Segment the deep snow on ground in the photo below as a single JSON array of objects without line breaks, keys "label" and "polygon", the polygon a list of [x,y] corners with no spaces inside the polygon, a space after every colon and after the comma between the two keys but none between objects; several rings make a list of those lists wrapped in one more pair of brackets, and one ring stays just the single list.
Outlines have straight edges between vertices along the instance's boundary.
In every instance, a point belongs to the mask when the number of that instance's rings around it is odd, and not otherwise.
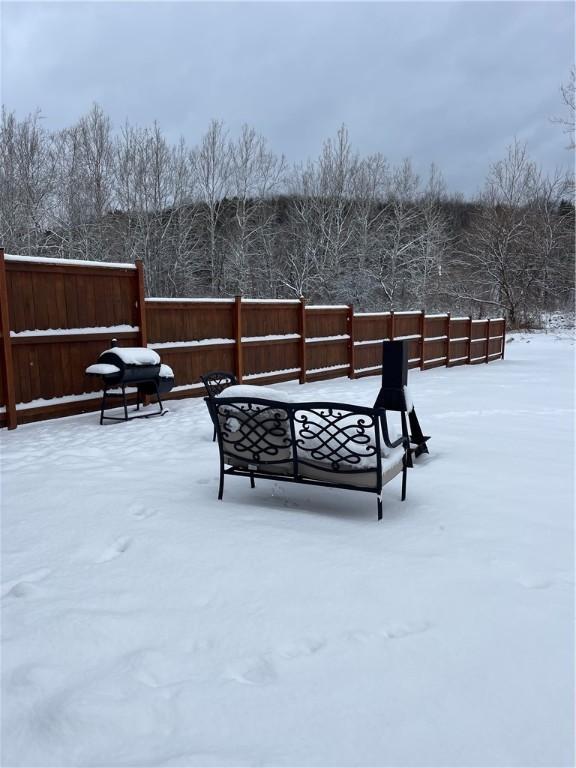
[{"label": "deep snow on ground", "polygon": [[[165,417],[99,426],[96,414],[28,425],[2,434],[3,766],[565,766],[573,762],[573,465],[574,461],[573,338],[565,334],[512,335],[503,361],[484,365],[410,373],[410,386],[424,431],[432,435],[429,452],[408,475],[408,501],[401,503],[399,476],[384,489],[384,521],[377,523],[374,495],[258,481],[254,491],[245,479],[227,478],[223,502],[217,502],[218,461],[209,418],[203,400],[174,401]],[[371,405],[378,390],[378,376],[355,381],[343,378],[302,387],[291,383],[276,387],[319,398]]]}]

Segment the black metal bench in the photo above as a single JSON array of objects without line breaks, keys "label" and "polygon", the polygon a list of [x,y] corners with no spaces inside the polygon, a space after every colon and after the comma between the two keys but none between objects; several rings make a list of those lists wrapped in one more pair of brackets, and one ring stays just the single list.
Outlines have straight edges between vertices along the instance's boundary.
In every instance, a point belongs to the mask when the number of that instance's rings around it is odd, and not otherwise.
[{"label": "black metal bench", "polygon": [[[220,394],[225,389],[238,383],[236,376],[233,373],[220,371],[213,371],[200,376],[200,378],[206,390],[208,398],[213,398]],[[213,440],[214,442],[216,439],[216,425],[214,425]]]},{"label": "black metal bench", "polygon": [[220,477],[218,499],[222,500],[225,475],[248,477],[253,488],[255,478],[353,490],[377,494],[378,520],[382,519],[382,487],[397,475],[402,473],[402,501],[406,495],[406,477],[411,461],[408,438],[403,436],[392,442],[389,437],[384,410],[331,402],[287,402],[262,398],[234,396],[234,387],[206,400],[217,433],[220,461]]}]

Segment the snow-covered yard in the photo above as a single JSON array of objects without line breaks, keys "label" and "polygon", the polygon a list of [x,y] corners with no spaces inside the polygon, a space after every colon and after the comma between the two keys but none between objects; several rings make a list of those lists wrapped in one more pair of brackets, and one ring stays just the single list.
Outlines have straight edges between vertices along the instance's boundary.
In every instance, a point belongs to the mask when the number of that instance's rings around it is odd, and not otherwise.
[{"label": "snow-covered yard", "polygon": [[[253,491],[246,480],[227,478],[223,503],[217,501],[218,460],[209,417],[202,399],[172,402],[166,417],[99,427],[96,413],[2,431],[3,766],[567,766],[573,763],[574,636],[573,475],[574,466],[573,337],[559,334],[513,335],[504,362],[410,374],[410,385],[423,429],[432,436],[430,451],[409,474],[407,502],[400,502],[400,477],[384,488],[384,521],[377,523],[374,495],[259,481]],[[379,377],[277,387],[319,398],[371,405],[379,387]]]}]

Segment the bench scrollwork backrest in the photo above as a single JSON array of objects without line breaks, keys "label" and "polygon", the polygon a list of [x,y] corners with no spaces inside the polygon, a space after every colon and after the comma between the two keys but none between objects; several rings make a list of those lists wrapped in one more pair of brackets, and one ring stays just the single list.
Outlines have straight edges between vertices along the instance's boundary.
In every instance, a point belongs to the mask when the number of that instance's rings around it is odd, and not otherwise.
[{"label": "bench scrollwork backrest", "polygon": [[379,417],[373,410],[353,406],[330,403],[307,404],[294,408],[294,417],[298,463],[313,466],[325,466],[335,472],[374,471],[378,466],[380,451]]},{"label": "bench scrollwork backrest", "polygon": [[227,388],[238,383],[235,375],[229,372],[215,371],[199,376],[206,390],[208,397],[213,398],[220,394]]},{"label": "bench scrollwork backrest", "polygon": [[231,463],[264,464],[284,463],[291,460],[291,438],[290,417],[287,407],[281,403],[271,403],[263,399],[251,398],[232,398],[220,397],[211,401],[210,406],[213,410],[213,415],[219,427],[218,433],[224,455]]}]

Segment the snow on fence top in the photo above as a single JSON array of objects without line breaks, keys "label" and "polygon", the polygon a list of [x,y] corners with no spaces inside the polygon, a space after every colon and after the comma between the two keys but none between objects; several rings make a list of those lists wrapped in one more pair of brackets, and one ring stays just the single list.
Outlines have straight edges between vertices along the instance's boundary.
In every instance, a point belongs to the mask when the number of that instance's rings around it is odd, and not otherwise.
[{"label": "snow on fence top", "polygon": [[[264,378],[274,376],[287,375],[297,373],[299,373],[301,369],[299,368],[291,368],[287,369],[281,369],[277,371],[271,372],[262,372],[254,374],[249,374],[244,376],[242,380],[254,380],[260,378]],[[279,390],[273,390],[276,396]]]},{"label": "snow on fence top", "polygon": [[[223,302],[234,303],[236,299],[234,298],[216,298],[212,297],[178,298],[148,297],[145,301],[156,302],[188,302],[192,303],[209,302]],[[240,297],[243,304],[251,303],[256,304],[300,304],[300,299],[255,299]]]},{"label": "snow on fence top", "polygon": [[215,302],[224,303],[234,303],[234,298],[215,298],[211,297],[203,298],[171,298],[149,297],[144,300],[147,302],[176,303],[217,303]]},{"label": "snow on fence top", "polygon": [[356,341],[354,343],[355,346],[373,345],[381,343],[385,341],[391,341],[390,337],[386,337],[384,338],[376,339],[372,339]]},{"label": "snow on fence top", "polygon": [[136,269],[136,265],[131,263],[121,263],[113,262],[93,261],[77,259],[69,259],[45,257],[26,256],[20,255],[5,254],[5,260],[20,262],[51,264],[66,266],[68,265],[77,266],[85,266],[107,268]]},{"label": "snow on fence top", "polygon": [[321,367],[308,369],[307,373],[311,373],[312,374],[325,372],[327,371],[340,370],[349,368],[349,363],[343,364],[338,364]]},{"label": "snow on fence top", "polygon": [[231,345],[235,344],[235,338],[208,338],[204,339],[187,341],[174,341],[157,343],[153,343],[148,346],[152,349],[159,349],[178,348],[203,346]]},{"label": "snow on fence top", "polygon": [[242,303],[259,303],[268,304],[272,303],[291,304],[299,304],[302,302],[298,299],[258,299],[242,298]]},{"label": "snow on fence top", "polygon": [[250,343],[251,342],[274,341],[275,340],[295,340],[301,338],[300,334],[294,333],[290,333],[286,334],[273,334],[256,336],[246,337],[242,337],[241,341]]},{"label": "snow on fence top", "polygon": [[312,310],[336,310],[349,309],[348,305],[306,305],[306,308]]},{"label": "snow on fence top", "polygon": [[[391,312],[358,312],[360,313],[355,313],[355,317],[368,317],[385,316],[389,316]],[[395,313],[398,314],[400,313]]]},{"label": "snow on fence top", "polygon": [[96,334],[100,333],[105,334],[109,334],[129,332],[139,332],[139,326],[134,326],[126,325],[106,326],[93,326],[74,328],[43,329],[39,330],[10,331],[10,336],[14,338],[39,337],[49,336],[68,335]]},{"label": "snow on fence top", "polygon": [[351,337],[347,334],[341,334],[337,335],[317,337],[310,337],[305,339],[306,343],[328,342],[331,341],[341,341],[349,339]]}]

